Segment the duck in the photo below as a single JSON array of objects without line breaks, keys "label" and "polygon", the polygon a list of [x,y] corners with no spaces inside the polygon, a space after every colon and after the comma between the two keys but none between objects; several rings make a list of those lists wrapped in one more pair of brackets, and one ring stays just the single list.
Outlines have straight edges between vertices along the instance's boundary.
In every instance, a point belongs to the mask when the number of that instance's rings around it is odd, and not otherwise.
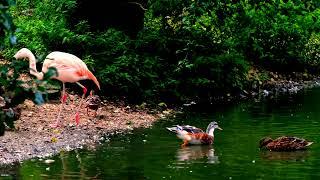
[{"label": "duck", "polygon": [[216,121],[212,121],[207,127],[206,132],[205,132],[201,129],[194,126],[186,125],[175,125],[172,127],[166,127],[167,130],[176,134],[178,138],[182,139],[183,140],[183,144],[180,146],[184,147],[188,145],[210,145],[213,143],[214,139],[214,130],[216,129],[223,130],[221,129]]},{"label": "duck", "polygon": [[273,140],[271,137],[266,137],[262,138],[259,142],[259,148],[262,149],[266,149],[270,151],[289,151],[304,150],[313,143],[301,138],[289,136],[282,136]]}]

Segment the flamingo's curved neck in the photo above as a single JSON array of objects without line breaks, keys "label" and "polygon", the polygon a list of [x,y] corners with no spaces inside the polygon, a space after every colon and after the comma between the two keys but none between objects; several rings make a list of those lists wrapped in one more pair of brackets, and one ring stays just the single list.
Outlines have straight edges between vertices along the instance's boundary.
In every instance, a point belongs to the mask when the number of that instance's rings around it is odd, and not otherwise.
[{"label": "flamingo's curved neck", "polygon": [[29,58],[29,62],[30,74],[31,74],[35,76],[36,76],[37,79],[41,80],[43,79],[43,75],[45,75],[41,72],[38,72],[36,68],[36,59],[32,52],[29,52],[27,56],[28,60]]}]

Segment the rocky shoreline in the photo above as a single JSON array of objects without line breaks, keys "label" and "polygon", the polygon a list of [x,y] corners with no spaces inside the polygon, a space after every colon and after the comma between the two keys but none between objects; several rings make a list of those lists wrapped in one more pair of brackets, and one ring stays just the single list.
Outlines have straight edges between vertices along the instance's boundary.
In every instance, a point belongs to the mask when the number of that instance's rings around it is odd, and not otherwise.
[{"label": "rocky shoreline", "polygon": [[[218,97],[215,100],[218,102],[222,102],[238,100],[239,101],[246,99],[268,98],[272,98],[280,95],[289,94],[294,94],[304,89],[308,89],[318,87],[320,86],[320,77],[317,75],[313,75],[299,72],[295,72],[288,74],[283,74],[275,72],[266,72],[266,76],[268,77],[268,80],[262,80],[258,78],[252,79],[254,77],[250,77],[251,87],[247,90],[243,90],[239,93],[234,94],[232,95],[228,94],[224,96]],[[255,72],[253,73],[257,74],[260,72]]]}]

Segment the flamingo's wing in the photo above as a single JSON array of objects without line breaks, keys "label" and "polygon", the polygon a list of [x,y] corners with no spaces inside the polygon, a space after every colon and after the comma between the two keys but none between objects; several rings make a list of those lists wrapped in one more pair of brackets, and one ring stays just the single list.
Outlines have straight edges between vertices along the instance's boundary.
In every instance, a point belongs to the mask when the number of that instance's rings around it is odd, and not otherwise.
[{"label": "flamingo's wing", "polygon": [[80,59],[74,55],[67,53],[55,51],[49,54],[43,64],[42,72],[47,72],[48,68],[52,67],[56,68],[58,72],[58,76],[56,78],[64,82],[74,82],[85,79],[92,79],[99,89],[100,89],[100,85],[97,79],[88,69],[85,63]]},{"label": "flamingo's wing", "polygon": [[48,55],[47,56],[43,64],[43,68],[53,67],[60,68],[63,70],[68,70],[73,68],[76,69],[88,69],[86,65],[81,59],[74,55],[67,53],[55,51],[56,52],[53,52]]}]

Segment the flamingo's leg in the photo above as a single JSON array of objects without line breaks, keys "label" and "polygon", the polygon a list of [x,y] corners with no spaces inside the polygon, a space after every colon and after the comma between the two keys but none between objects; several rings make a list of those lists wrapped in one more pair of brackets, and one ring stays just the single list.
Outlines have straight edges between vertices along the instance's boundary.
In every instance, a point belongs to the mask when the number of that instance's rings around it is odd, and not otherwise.
[{"label": "flamingo's leg", "polygon": [[67,95],[65,91],[65,83],[63,83],[63,87],[61,95],[61,102],[57,118],[55,122],[56,123],[51,124],[51,127],[55,127],[54,128],[60,125],[61,121],[60,123],[61,117],[61,113],[65,103],[67,99]]},{"label": "flamingo's leg", "polygon": [[76,82],[83,90],[83,94],[79,103],[75,116],[76,123],[78,126],[80,118],[79,114],[79,110],[81,106],[86,93],[87,93],[87,88],[78,82]]}]

